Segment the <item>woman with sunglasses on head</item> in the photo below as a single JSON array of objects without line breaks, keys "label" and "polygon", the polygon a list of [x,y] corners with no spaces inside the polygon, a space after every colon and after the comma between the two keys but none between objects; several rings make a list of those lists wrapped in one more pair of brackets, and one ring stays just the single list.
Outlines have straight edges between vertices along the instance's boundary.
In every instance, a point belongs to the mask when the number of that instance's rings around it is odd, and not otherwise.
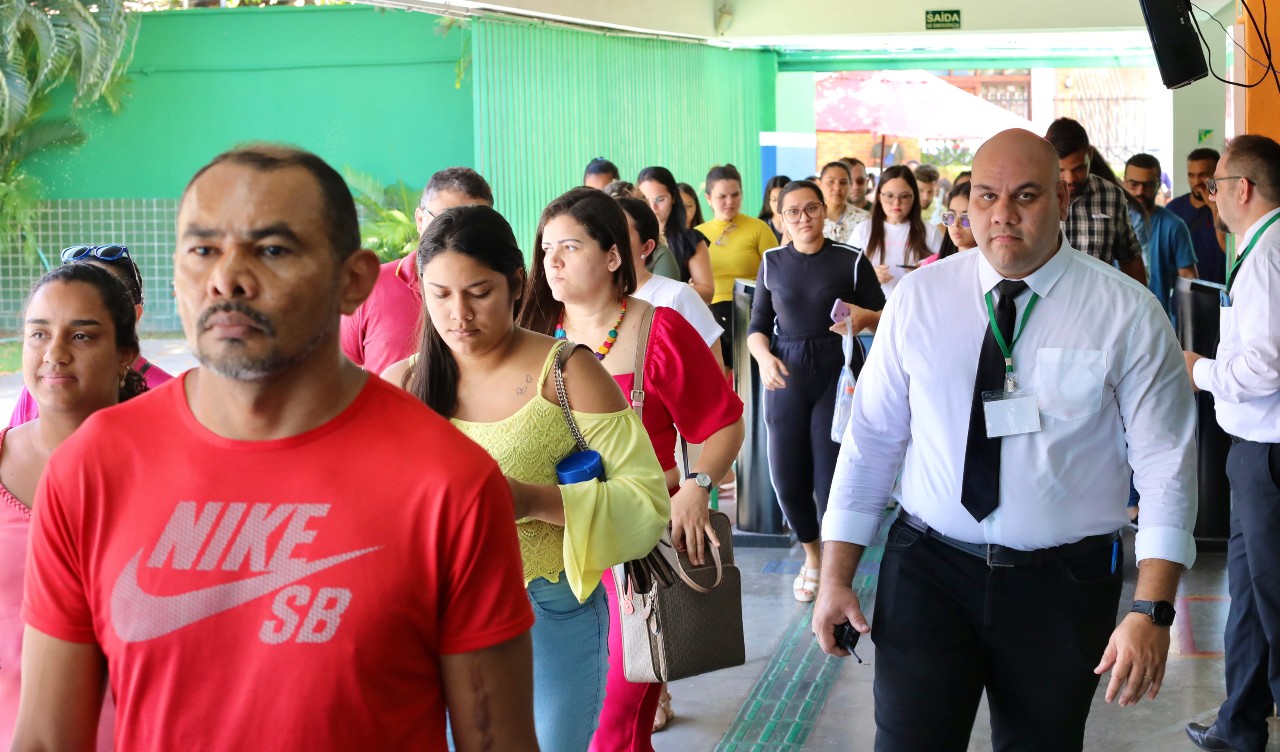
[{"label": "woman with sunglasses on head", "polygon": [[[140,271],[131,257],[128,248],[122,245],[88,246],[81,245],[64,249],[61,256],[62,264],[85,263],[105,269],[118,279],[128,290],[133,302],[137,320],[142,318],[144,303],[144,296]],[[38,417],[38,404],[24,387],[20,394],[9,423],[9,427],[15,427]],[[149,388],[154,388],[174,377],[139,355],[131,367],[143,376]]]},{"label": "woman with sunglasses on head", "polygon": [[[689,183],[679,182],[677,186],[681,200],[685,207],[686,213],[686,227],[692,229],[704,223],[703,216],[697,192]],[[705,236],[702,241],[706,242]]]},{"label": "woman with sunglasses on head", "polygon": [[871,218],[857,226],[850,238],[849,245],[864,251],[875,267],[877,276],[886,296],[890,295],[897,283],[906,273],[916,268],[928,256],[939,251],[941,246],[941,234],[936,227],[923,223],[918,197],[919,193],[916,181],[911,169],[903,165],[895,165],[883,170],[879,180],[878,200],[873,205]]},{"label": "woman with sunglasses on head", "polygon": [[952,188],[943,205],[944,209],[941,215],[942,223],[947,229],[939,252],[923,260],[921,266],[930,264],[965,250],[976,247],[977,243],[970,228],[967,210],[971,193],[971,185],[966,182]]},{"label": "woman with sunglasses on head", "polygon": [[[781,507],[805,552],[805,562],[792,587],[797,601],[813,602],[819,585],[821,520],[827,504],[840,445],[830,439],[840,373],[845,364],[841,336],[876,328],[886,299],[866,255],[824,237],[825,201],[819,185],[809,181],[794,181],[782,190],[779,202],[792,242],[767,252],[758,273],[747,342],[765,388],[764,405],[770,475]],[[855,350],[853,367],[855,374],[861,370],[861,350]]]},{"label": "woman with sunglasses on head", "polygon": [[790,182],[790,178],[784,175],[776,175],[768,180],[765,185],[763,203],[758,218],[768,224],[778,243],[785,243],[789,239],[785,237],[785,226],[782,220],[778,204],[778,196],[782,188]]},{"label": "woman with sunglasses on head", "polygon": [[761,220],[740,213],[742,198],[742,179],[738,170],[731,164],[713,167],[709,172],[706,181],[706,197],[715,212],[714,218],[695,228],[711,241],[711,261],[715,279],[715,294],[711,301],[711,309],[719,324],[726,332],[721,339],[725,365],[731,371],[733,367],[734,331],[732,324],[734,283],[737,278],[755,279],[763,253],[778,244],[772,228]]},{"label": "woman with sunglasses on head", "polygon": [[681,198],[678,186],[671,172],[662,166],[650,166],[641,170],[637,178],[636,186],[657,217],[662,231],[657,253],[668,247],[680,267],[680,281],[689,283],[705,302],[711,302],[714,286],[710,255],[704,238],[688,228],[685,203]]},{"label": "woman with sunglasses on head", "polygon": [[[51,453],[94,412],[130,398],[147,390],[142,376],[130,367],[140,353],[133,300],[125,287],[111,274],[92,264],[73,264],[49,271],[36,283],[23,313],[22,373],[25,386],[39,408],[39,417],[19,426],[0,429],[0,747],[7,748],[14,732],[19,696],[21,642],[24,626],[20,616],[27,542],[37,484]],[[106,708],[99,729],[98,749],[111,749],[113,708]]]},{"label": "woman with sunglasses on head", "polygon": [[[664,531],[670,513],[662,473],[640,420],[630,409],[608,373],[584,346],[576,348],[516,326],[515,317],[525,282],[524,257],[507,222],[489,206],[472,206],[445,210],[421,237],[415,257],[425,304],[417,354],[390,367],[382,377],[404,387],[495,457],[513,491],[528,598],[537,618],[532,631],[535,691],[534,706],[538,742],[543,749],[586,752],[600,715],[608,666],[608,606],[600,581],[609,566],[646,555]],[[574,451],[575,441],[557,396],[557,367],[575,420],[588,445],[604,461],[602,480],[558,481],[556,465]]]},{"label": "woman with sunglasses on head", "polygon": [[[705,342],[677,311],[655,307],[635,297],[635,271],[626,213],[615,201],[597,192],[574,189],[550,203],[540,217],[530,276],[519,319],[523,328],[580,343],[601,343],[595,350],[624,395],[632,394],[638,347],[644,347],[643,393],[642,420],[664,472],[671,499],[671,537],[673,545],[687,549],[690,560],[699,566],[711,556],[706,547],[719,545],[710,526],[709,491],[725,474],[740,448],[744,436],[741,401],[731,392]],[[610,668],[604,707],[592,747],[595,752],[650,752],[652,729],[661,689],[660,684],[635,684],[625,681],[620,627],[616,608],[610,610]],[[675,461],[677,433],[691,443],[704,445],[701,454],[682,479]],[[617,602],[617,592],[610,574],[603,581],[612,601]],[[642,323],[652,319],[647,341],[642,339]]]}]

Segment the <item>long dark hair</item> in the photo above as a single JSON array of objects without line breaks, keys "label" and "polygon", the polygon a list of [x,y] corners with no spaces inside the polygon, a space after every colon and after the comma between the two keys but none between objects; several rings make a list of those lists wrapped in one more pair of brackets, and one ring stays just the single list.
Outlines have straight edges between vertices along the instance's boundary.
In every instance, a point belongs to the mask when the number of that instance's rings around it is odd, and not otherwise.
[{"label": "long dark hair", "polygon": [[[55,268],[41,276],[33,286],[24,306],[24,310],[36,293],[50,283],[86,283],[96,290],[111,319],[115,333],[115,344],[118,350],[128,350],[140,355],[140,345],[137,329],[137,317],[133,295],[117,276],[103,268],[90,263],[73,263]],[[131,367],[127,371],[119,388],[118,399],[123,402],[145,392],[148,388],[143,376]]]},{"label": "long dark hair", "polygon": [[[956,245],[952,239],[949,230],[943,233],[943,235],[938,256],[939,261],[959,252],[960,249]],[[969,200],[971,193],[971,184],[967,182],[953,187],[943,202],[944,209],[949,210],[949,204],[955,197],[962,196]]]},{"label": "long dark hair", "polygon": [[[663,230],[667,243],[679,266],[682,281],[688,282],[690,278],[689,262],[696,252],[699,241],[699,236],[686,227],[686,212],[678,185],[673,175],[667,168],[660,166],[650,166],[641,170],[636,180],[637,186],[646,181],[654,181],[664,186],[670,195],[673,204]],[[695,222],[700,223],[699,218],[695,216]]]},{"label": "long dark hair", "polygon": [[[500,214],[489,206],[476,205],[451,208],[441,213],[433,220],[419,241],[414,257],[419,281],[425,267],[437,256],[449,252],[462,254],[507,277],[513,302],[517,305],[524,277],[524,258],[509,224]],[[417,350],[418,358],[404,375],[403,387],[442,416],[451,417],[457,412],[457,391],[459,372],[455,357],[430,319],[424,304],[419,322],[420,340]]]},{"label": "long dark hair", "polygon": [[[909,230],[905,263],[910,264],[917,264],[930,254],[926,243],[927,234],[921,215],[918,185],[910,168],[904,165],[895,165],[884,169],[877,183],[878,190],[882,190],[887,181],[897,178],[903,179],[908,185],[913,194],[912,206],[907,216]],[[881,200],[877,197],[872,210],[870,233],[865,251],[869,259],[875,264],[883,263],[886,251],[884,242],[886,214]]]},{"label": "long dark hair", "polygon": [[687,195],[693,199],[694,205],[694,212],[690,224],[693,229],[705,223],[701,209],[701,206],[697,191],[689,183],[676,183],[680,193]]},{"label": "long dark hair", "polygon": [[626,215],[617,202],[602,192],[591,188],[580,187],[572,189],[551,202],[543,211],[537,229],[531,264],[519,317],[520,327],[552,336],[563,311],[563,304],[554,298],[547,280],[545,266],[545,252],[542,247],[544,228],[552,220],[563,215],[569,215],[586,229],[588,235],[599,244],[604,252],[616,246],[622,263],[613,274],[614,288],[618,301],[636,291],[636,279]]},{"label": "long dark hair", "polygon": [[791,181],[789,177],[784,175],[776,175],[768,180],[763,191],[763,196],[762,207],[757,217],[763,221],[768,222],[773,218],[774,214],[770,205],[769,195],[774,188],[780,189],[786,186]]}]

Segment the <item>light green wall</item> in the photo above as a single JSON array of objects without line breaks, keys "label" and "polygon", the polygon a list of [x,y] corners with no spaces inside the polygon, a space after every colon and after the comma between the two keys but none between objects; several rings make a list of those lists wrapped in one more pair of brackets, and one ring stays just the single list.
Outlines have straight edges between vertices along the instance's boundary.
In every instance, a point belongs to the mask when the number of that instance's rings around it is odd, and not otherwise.
[{"label": "light green wall", "polygon": [[140,34],[130,72],[133,92],[119,116],[98,107],[84,118],[90,137],[84,147],[52,151],[32,162],[33,171],[44,181],[48,198],[157,198],[177,196],[195,170],[219,152],[238,143],[256,140],[284,141],[314,151],[339,168],[345,164],[389,182],[399,179],[420,187],[434,171],[447,166],[473,164],[471,78],[456,89],[456,65],[464,50],[465,29],[438,35],[435,15],[354,6],[286,7],[194,10],[141,14]]},{"label": "light green wall", "polygon": [[700,187],[710,166],[732,161],[744,176],[744,211],[755,214],[761,190],[759,132],[774,130],[776,58],[772,52],[733,50],[680,42],[639,38],[496,20],[478,20],[473,23],[477,167],[493,184],[497,203],[528,252],[542,208],[560,194],[581,183],[585,164],[600,155],[617,163],[625,180],[634,181],[639,170],[651,164],[669,167],[679,180]]}]

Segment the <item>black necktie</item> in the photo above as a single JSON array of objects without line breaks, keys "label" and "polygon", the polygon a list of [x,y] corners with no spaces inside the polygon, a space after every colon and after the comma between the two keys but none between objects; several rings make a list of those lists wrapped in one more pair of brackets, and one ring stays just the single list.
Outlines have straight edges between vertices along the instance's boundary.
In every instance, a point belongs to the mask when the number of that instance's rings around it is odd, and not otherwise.
[{"label": "black necktie", "polygon": [[[974,387],[962,484],[962,504],[976,520],[982,521],[997,508],[999,501],[999,485],[1001,450],[1001,438],[987,438],[982,396],[984,392],[1003,390],[1006,376],[1004,356],[991,329],[987,326],[980,353]],[[999,294],[995,307],[995,318],[1005,342],[1012,346],[1016,317],[1015,298],[1028,288],[1023,281],[1003,280],[995,286]]]}]

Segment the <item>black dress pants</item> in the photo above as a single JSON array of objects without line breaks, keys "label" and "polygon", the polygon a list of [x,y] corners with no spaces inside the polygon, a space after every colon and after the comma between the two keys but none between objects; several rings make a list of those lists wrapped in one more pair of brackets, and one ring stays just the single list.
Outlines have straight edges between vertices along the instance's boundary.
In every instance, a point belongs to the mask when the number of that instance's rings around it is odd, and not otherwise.
[{"label": "black dress pants", "polygon": [[[987,691],[994,751],[1081,751],[1085,724],[1099,679],[1093,672],[1115,627],[1123,567],[1113,565],[1113,547],[1035,566],[990,568],[985,561],[932,538],[898,520],[891,527],[883,556],[872,624],[877,661],[874,683],[877,752],[965,752],[983,691]],[[1117,548],[1114,561],[1124,561]]]},{"label": "black dress pants", "polygon": [[1280,544],[1280,446],[1246,441],[1233,444],[1228,455],[1227,471],[1233,493],[1228,546],[1228,582],[1231,601],[1225,633],[1225,673],[1227,698],[1218,711],[1217,732],[1240,752],[1264,751],[1268,740],[1267,720],[1276,698],[1280,698]]},{"label": "black dress pants", "polygon": [[764,392],[764,419],[767,429],[767,447],[771,481],[787,522],[801,543],[816,541],[820,536],[820,523],[828,502],[840,446],[830,438],[843,354],[840,337],[812,335],[808,336],[775,336],[771,351],[783,361],[790,373],[785,388]]}]

